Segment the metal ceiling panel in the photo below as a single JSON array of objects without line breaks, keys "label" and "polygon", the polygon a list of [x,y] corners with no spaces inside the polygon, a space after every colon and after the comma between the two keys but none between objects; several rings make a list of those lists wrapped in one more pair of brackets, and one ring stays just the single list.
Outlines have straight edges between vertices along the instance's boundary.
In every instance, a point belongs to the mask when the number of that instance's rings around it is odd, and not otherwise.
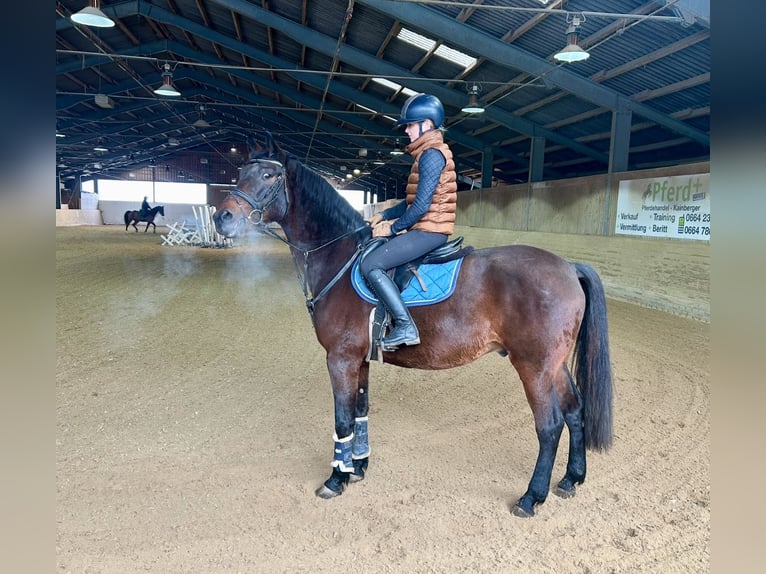
[{"label": "metal ceiling panel", "polygon": [[[545,7],[537,0],[486,0],[482,3],[393,0],[274,0],[256,4],[242,0],[102,0],[102,10],[117,21],[116,27],[99,30],[73,25],[67,17],[87,4],[84,0],[56,1],[56,72],[57,130],[68,137],[57,139],[58,172],[64,179],[91,176],[124,178],[152,162],[195,164],[194,157],[209,157],[220,164],[194,174],[199,182],[230,175],[231,165],[244,158],[230,155],[229,146],[254,130],[270,129],[286,149],[346,186],[340,167],[370,164],[357,150],[368,149],[368,157],[385,158],[386,164],[347,184],[374,191],[391,190],[391,181],[407,173],[407,155],[394,159],[389,153],[402,133],[390,129],[407,95],[370,81],[379,76],[411,90],[433,92],[443,100],[447,113],[447,139],[454,147],[463,187],[485,180],[492,185],[527,180],[531,137],[545,137],[544,178],[553,179],[607,172],[613,112],[632,110],[628,163],[632,169],[709,159],[710,57],[709,1],[658,2],[575,0],[551,0]],[[404,26],[440,44],[479,58],[473,70],[395,38]],[[592,55],[583,63],[560,65],[551,56],[565,44],[567,23],[577,13],[584,18],[579,41]],[[173,100],[153,94],[164,62],[173,65],[173,82],[183,95]],[[477,83],[487,111],[479,117],[461,113],[470,84]],[[481,177],[482,153],[493,153],[493,173]],[[192,127],[203,103],[210,129]],[[104,109],[95,104],[95,94],[107,94],[115,106]],[[109,152],[92,151],[98,141],[108,141]],[[169,134],[180,141],[180,146],[167,146]]]}]

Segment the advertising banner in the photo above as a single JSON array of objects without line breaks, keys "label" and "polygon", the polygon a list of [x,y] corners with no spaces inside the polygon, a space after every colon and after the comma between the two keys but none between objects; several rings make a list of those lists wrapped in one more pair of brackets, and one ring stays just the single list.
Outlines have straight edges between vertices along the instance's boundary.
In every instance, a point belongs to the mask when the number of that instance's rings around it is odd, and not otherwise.
[{"label": "advertising banner", "polygon": [[678,176],[620,181],[619,186],[615,227],[615,234],[702,240],[710,240],[711,228],[709,173]]}]

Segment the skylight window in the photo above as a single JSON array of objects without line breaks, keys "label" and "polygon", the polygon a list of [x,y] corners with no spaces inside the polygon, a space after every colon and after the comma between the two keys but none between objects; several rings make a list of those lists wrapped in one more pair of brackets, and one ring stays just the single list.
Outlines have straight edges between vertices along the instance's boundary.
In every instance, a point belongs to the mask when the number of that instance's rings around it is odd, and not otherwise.
[{"label": "skylight window", "polygon": [[356,106],[357,107],[365,111],[369,112],[373,114],[377,114],[378,112],[372,109],[357,103]]},{"label": "skylight window", "polygon": [[[469,56],[464,53],[449,47],[442,43],[435,49],[434,54],[449,61],[453,62],[464,67],[466,71],[474,66],[477,62],[476,58]],[[402,27],[396,38],[422,49],[427,52],[433,49],[436,44],[436,40],[432,40],[413,31]]]},{"label": "skylight window", "polygon": [[477,59],[443,44],[436,49],[435,53],[436,55],[455,63],[461,65],[466,69],[473,67],[476,63]]},{"label": "skylight window", "polygon": [[371,80],[374,82],[392,90],[396,92],[400,91],[404,94],[408,96],[414,95],[418,93],[395,82],[388,80],[384,78],[377,77],[373,77]]},{"label": "skylight window", "polygon": [[431,50],[434,46],[436,42],[406,28],[402,27],[398,33],[397,38],[410,44],[427,51]]}]

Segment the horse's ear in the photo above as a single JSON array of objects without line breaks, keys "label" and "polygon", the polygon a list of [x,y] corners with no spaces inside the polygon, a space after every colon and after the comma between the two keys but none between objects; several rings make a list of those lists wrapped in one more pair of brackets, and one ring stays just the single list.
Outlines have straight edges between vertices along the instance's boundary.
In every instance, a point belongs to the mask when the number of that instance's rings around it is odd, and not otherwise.
[{"label": "horse's ear", "polygon": [[253,136],[248,136],[246,139],[249,157],[250,160],[254,159],[259,156],[263,149],[255,140]]},{"label": "horse's ear", "polygon": [[287,156],[280,146],[276,142],[270,132],[265,132],[266,138],[266,148],[267,157],[277,160],[284,164],[286,162]]},{"label": "horse's ear", "polygon": [[265,134],[265,143],[266,157],[275,158],[278,151],[278,147],[275,143],[273,136],[270,132],[266,131]]}]

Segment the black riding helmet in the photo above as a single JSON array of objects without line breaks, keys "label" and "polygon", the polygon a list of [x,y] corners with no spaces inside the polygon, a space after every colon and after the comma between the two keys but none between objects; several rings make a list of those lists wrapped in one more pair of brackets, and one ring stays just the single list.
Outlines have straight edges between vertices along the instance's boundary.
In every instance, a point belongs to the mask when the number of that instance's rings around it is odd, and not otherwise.
[{"label": "black riding helmet", "polygon": [[407,124],[421,122],[426,119],[431,119],[436,129],[441,128],[444,121],[445,115],[444,109],[440,100],[436,97],[429,94],[420,93],[409,97],[403,105],[400,115],[400,119],[395,122],[394,128]]}]

